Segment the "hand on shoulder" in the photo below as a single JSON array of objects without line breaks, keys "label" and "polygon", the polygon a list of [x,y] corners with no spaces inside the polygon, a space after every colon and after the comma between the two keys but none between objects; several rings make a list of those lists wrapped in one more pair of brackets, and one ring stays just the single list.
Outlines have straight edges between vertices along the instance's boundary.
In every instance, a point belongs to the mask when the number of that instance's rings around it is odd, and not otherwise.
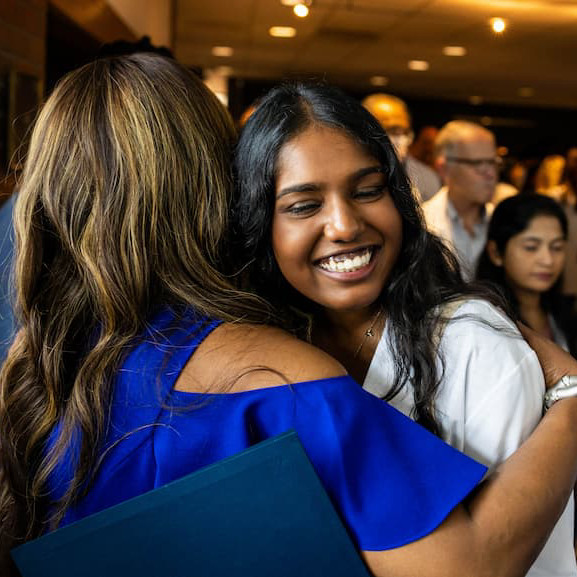
[{"label": "hand on shoulder", "polygon": [[543,371],[547,388],[553,387],[564,375],[577,375],[577,360],[552,341],[538,334],[538,333],[522,323],[517,324],[523,336],[537,355]]}]

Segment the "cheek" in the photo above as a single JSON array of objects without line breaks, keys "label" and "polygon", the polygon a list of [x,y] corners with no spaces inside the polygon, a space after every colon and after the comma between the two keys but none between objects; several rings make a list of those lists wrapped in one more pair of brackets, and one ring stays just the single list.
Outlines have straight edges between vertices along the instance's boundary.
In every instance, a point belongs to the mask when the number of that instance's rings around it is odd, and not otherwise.
[{"label": "cheek", "polygon": [[557,270],[558,268],[558,272],[560,275],[564,268],[566,260],[566,254],[565,252],[557,254],[555,260]]},{"label": "cheek", "polygon": [[302,267],[306,263],[309,252],[310,242],[306,231],[306,227],[297,222],[289,223],[283,222],[282,218],[274,219],[272,230],[272,246],[274,255],[277,263],[282,273],[289,281]]},{"label": "cheek", "polygon": [[282,225],[278,223],[276,219],[273,221],[272,234],[272,247],[275,259],[279,267],[284,275],[284,269],[286,266],[286,259],[291,250],[287,251],[287,245],[290,245]]},{"label": "cheek", "polygon": [[533,259],[530,253],[522,253],[517,251],[507,250],[503,260],[503,266],[506,277],[515,282],[522,282],[531,267],[532,261]]}]

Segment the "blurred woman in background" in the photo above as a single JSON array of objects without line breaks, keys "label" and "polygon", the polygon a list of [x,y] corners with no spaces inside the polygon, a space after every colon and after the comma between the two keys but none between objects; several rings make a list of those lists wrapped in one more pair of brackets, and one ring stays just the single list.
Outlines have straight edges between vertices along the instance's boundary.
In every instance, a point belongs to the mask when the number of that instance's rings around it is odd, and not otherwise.
[{"label": "blurred woman in background", "polygon": [[577,353],[577,326],[571,299],[563,297],[560,291],[567,250],[568,222],[562,207],[552,197],[536,194],[524,194],[506,199],[497,206],[490,221],[487,244],[479,262],[477,280],[490,281],[500,288],[519,317],[529,326],[541,334],[553,340],[576,357]]}]

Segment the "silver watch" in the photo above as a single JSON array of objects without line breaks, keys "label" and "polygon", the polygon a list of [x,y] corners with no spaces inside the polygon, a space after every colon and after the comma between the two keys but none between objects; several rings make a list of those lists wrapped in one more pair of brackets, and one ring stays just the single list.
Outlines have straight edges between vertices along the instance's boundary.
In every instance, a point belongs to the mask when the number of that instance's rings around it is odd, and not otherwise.
[{"label": "silver watch", "polygon": [[547,411],[553,404],[559,400],[570,397],[577,396],[577,375],[565,375],[552,387],[547,390],[544,397],[544,407]]}]

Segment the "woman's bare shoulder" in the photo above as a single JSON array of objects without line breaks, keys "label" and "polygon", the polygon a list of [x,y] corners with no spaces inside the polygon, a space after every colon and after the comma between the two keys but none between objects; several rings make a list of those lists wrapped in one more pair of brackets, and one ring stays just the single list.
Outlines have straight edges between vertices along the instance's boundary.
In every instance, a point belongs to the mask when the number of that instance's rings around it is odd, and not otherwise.
[{"label": "woman's bare shoulder", "polygon": [[235,392],[345,375],[346,371],[337,361],[324,352],[278,328],[259,325],[225,323],[213,331],[198,348],[183,370],[176,384],[176,389],[193,392],[209,392],[225,385],[230,392]]}]

